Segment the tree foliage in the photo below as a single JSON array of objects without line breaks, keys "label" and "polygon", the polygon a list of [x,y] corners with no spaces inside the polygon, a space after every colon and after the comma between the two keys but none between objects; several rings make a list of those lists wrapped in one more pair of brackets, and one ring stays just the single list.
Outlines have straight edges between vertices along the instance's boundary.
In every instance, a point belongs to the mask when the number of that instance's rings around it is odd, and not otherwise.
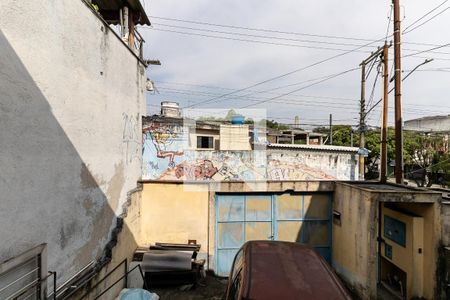
[{"label": "tree foliage", "polygon": [[[424,185],[430,185],[433,183],[438,183],[444,185],[450,185],[450,155],[448,152],[448,142],[443,135],[436,134],[432,135],[410,131],[403,131],[403,156],[407,177],[416,181],[419,186]],[[365,132],[365,146],[369,151],[369,155],[365,162],[369,172],[374,171],[375,167],[381,156],[381,133],[379,129],[370,129]],[[333,128],[333,145],[344,146],[351,146],[351,138],[353,130],[353,147],[359,147],[360,133],[348,125],[335,125]],[[387,151],[388,162],[395,160],[395,133],[393,128],[388,128]],[[329,135],[330,132],[329,127],[319,127],[313,131]],[[326,142],[329,143],[329,137]]]}]

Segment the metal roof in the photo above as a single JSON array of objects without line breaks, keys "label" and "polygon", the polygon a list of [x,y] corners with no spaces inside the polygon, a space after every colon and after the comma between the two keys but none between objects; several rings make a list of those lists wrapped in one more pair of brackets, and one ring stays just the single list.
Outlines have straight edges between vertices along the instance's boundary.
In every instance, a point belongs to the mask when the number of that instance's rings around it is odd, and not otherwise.
[{"label": "metal roof", "polygon": [[357,153],[359,149],[358,147],[335,146],[331,145],[316,145],[294,144],[280,144],[268,143],[270,144],[266,144],[267,148],[276,148],[297,149],[313,150],[318,151],[327,151],[346,152]]}]

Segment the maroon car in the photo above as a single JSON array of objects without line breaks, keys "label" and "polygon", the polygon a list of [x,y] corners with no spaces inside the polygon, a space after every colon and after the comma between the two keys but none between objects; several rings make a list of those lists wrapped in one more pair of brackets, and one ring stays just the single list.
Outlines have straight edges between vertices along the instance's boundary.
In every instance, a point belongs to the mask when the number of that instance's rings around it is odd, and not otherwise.
[{"label": "maroon car", "polygon": [[273,299],[283,299],[287,300],[294,299],[352,299],[344,286],[322,257],[310,247],[297,243],[274,241],[250,241],[246,242],[235,256],[228,283],[225,300],[242,299],[252,300]]}]

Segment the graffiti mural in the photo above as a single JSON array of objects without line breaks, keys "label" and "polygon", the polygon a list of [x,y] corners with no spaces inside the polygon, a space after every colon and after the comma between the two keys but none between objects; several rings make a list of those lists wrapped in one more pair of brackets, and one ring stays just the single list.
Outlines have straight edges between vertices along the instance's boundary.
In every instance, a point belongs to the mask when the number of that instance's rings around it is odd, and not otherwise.
[{"label": "graffiti mural", "polygon": [[184,153],[185,143],[186,139],[184,137],[183,126],[179,125],[170,125],[152,122],[143,126],[143,179],[159,179],[161,173],[166,170],[174,169],[177,163],[181,162],[181,158]]},{"label": "graffiti mural", "polygon": [[174,181],[250,181],[271,180],[275,181],[290,180],[354,180],[357,175],[357,160],[352,153],[325,152],[300,150],[292,151],[274,150],[230,151],[196,150],[189,147],[189,131],[180,124],[172,124],[151,122],[143,125],[143,179]]},{"label": "graffiti mural", "polygon": [[263,163],[256,164],[255,156],[249,151],[232,152],[232,151],[223,152],[217,151],[205,153],[204,151],[200,152],[190,150],[184,151],[184,160],[174,168],[167,169],[158,179],[165,180],[180,180],[193,181],[197,180],[208,181],[234,181],[261,180],[265,180],[265,168]]}]

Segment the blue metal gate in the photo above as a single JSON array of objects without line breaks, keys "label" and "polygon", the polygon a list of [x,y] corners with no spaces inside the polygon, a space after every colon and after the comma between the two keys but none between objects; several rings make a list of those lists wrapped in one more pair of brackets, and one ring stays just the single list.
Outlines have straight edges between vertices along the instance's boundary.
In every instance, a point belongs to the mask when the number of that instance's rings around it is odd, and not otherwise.
[{"label": "blue metal gate", "polygon": [[298,242],[311,245],[329,262],[331,261],[331,231],[332,197],[330,193],[299,193],[297,194],[220,194],[216,196],[216,273],[221,276],[228,276],[234,256],[242,245],[249,240],[277,240]]}]

